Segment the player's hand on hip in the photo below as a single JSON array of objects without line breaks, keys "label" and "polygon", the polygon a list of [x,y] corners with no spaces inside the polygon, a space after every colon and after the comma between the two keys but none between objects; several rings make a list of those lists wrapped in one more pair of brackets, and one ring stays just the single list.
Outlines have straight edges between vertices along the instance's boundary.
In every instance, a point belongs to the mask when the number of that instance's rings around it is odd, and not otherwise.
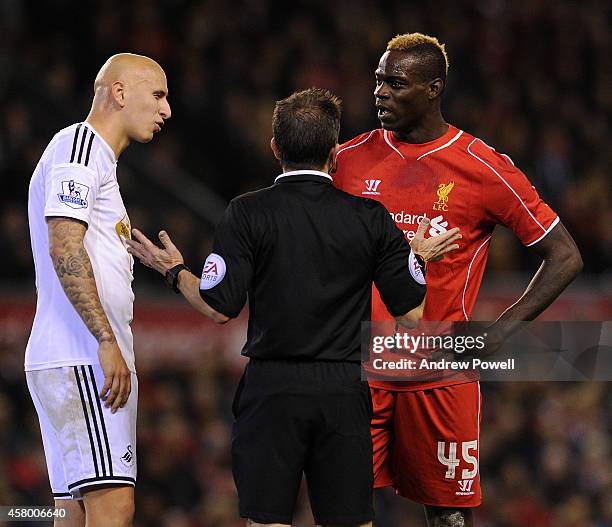
[{"label": "player's hand on hip", "polygon": [[128,400],[131,390],[131,373],[124,359],[116,341],[104,341],[99,344],[98,354],[100,362],[104,375],[104,385],[99,395],[101,399],[105,401],[105,406],[111,408],[111,412],[114,413],[120,408],[124,407]]},{"label": "player's hand on hip", "polygon": [[146,237],[142,232],[137,229],[132,229],[133,239],[127,239],[128,252],[139,259],[145,265],[158,271],[163,275],[171,268],[184,262],[183,256],[172,242],[168,234],[164,231],[160,231],[159,238],[163,246],[163,250]]},{"label": "player's hand on hip", "polygon": [[445,254],[460,247],[455,242],[462,238],[458,228],[456,227],[447,231],[441,235],[425,238],[426,230],[430,223],[429,218],[424,218],[420,223],[414,237],[410,243],[413,252],[421,257],[427,262],[434,262],[442,259]]}]

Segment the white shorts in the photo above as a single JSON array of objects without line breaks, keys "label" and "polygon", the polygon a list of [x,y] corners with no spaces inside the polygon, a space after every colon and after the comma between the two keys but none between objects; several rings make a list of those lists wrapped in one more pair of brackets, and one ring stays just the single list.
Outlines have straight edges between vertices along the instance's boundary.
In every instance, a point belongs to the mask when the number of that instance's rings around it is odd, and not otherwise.
[{"label": "white shorts", "polygon": [[114,414],[100,401],[99,393],[104,383],[104,376],[100,365],[80,365],[40,370],[26,371],[26,377],[29,390],[38,414],[51,487],[55,499],[81,499],[81,489],[92,485],[107,484],[135,485],[137,469],[136,456],[136,429],[138,386],[136,374],[131,375],[131,392],[126,406]]}]

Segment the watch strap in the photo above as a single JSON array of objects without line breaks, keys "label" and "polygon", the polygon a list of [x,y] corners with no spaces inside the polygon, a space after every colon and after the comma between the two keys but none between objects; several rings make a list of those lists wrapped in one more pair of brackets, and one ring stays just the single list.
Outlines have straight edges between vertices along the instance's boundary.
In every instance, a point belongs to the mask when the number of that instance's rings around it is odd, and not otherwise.
[{"label": "watch strap", "polygon": [[181,270],[186,270],[190,272],[189,268],[183,263],[174,266],[166,271],[165,277],[168,284],[174,291],[175,293],[179,294],[180,292],[178,285],[178,276]]}]

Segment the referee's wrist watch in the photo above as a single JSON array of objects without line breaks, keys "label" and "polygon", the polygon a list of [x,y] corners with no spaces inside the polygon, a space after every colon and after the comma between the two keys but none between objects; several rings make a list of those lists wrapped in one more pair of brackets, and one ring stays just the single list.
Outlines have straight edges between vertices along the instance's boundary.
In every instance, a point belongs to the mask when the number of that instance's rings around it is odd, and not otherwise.
[{"label": "referee's wrist watch", "polygon": [[190,272],[189,268],[183,263],[180,263],[167,270],[165,275],[165,279],[168,285],[173,289],[176,294],[180,293],[178,286],[178,276],[181,270],[185,270]]}]

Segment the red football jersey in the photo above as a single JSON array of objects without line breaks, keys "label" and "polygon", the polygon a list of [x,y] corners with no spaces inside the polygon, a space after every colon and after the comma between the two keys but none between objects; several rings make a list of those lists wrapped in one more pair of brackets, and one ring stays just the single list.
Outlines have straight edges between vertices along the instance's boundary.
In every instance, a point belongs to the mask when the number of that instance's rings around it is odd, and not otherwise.
[{"label": "red football jersey", "polygon": [[[430,219],[429,236],[439,235],[454,227],[459,227],[463,237],[459,242],[460,248],[446,255],[443,260],[427,267],[427,290],[423,320],[433,321],[457,321],[470,319],[485,268],[491,236],[496,223],[504,225],[513,231],[525,246],[533,245],[543,238],[559,221],[558,217],[540,197],[526,177],[506,155],[498,153],[481,140],[450,125],[443,137],[427,143],[411,144],[396,140],[391,132],[378,129],[361,135],[343,144],[338,153],[337,170],[333,175],[334,183],[338,188],[355,195],[368,197],[382,202],[410,242],[423,216]],[[372,301],[372,320],[387,320],[391,318],[375,289]]]}]

